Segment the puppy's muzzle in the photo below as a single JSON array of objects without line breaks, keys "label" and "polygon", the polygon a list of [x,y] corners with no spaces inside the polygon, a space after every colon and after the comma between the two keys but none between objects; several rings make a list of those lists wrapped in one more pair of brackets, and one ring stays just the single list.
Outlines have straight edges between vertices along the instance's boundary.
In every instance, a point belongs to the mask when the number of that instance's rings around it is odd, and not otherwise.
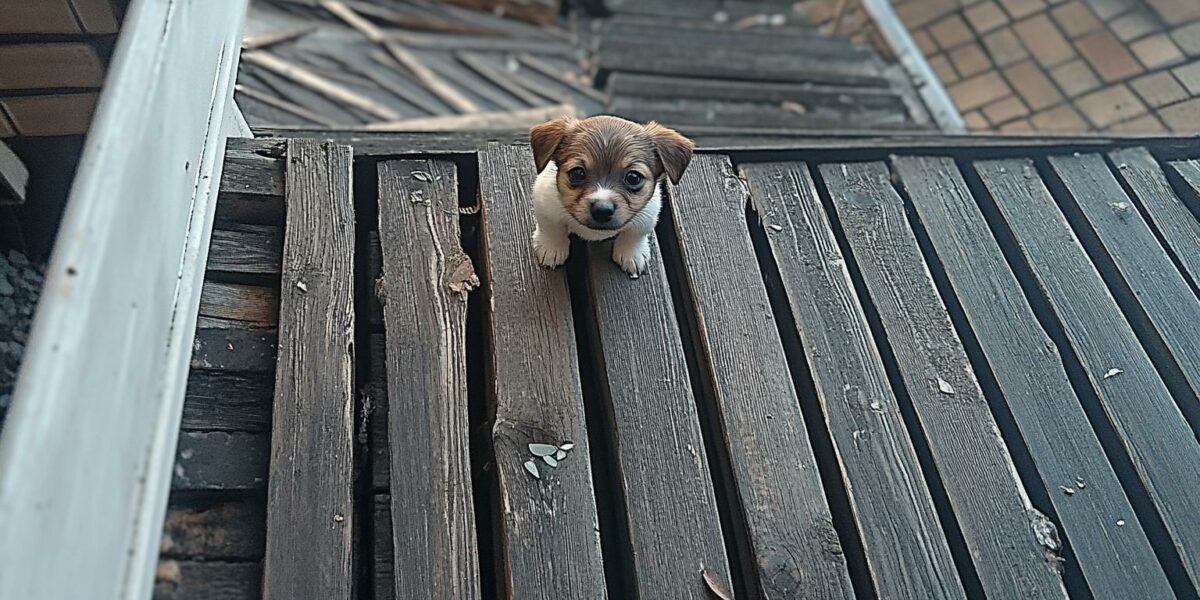
[{"label": "puppy's muzzle", "polygon": [[590,221],[589,226],[598,229],[608,229],[615,226],[614,218],[616,210],[616,206],[614,200],[614,193],[610,190],[600,189],[588,196],[590,217]]}]

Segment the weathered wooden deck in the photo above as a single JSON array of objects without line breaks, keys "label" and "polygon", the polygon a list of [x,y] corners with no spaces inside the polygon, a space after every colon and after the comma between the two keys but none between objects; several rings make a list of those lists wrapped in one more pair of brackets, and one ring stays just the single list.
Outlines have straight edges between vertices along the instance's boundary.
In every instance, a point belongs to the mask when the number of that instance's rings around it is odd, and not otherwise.
[{"label": "weathered wooden deck", "polygon": [[[412,144],[379,139],[356,147],[351,178],[348,146],[263,139],[229,144],[157,589],[159,598],[714,598],[725,588],[740,598],[1195,598],[1200,584],[1200,335],[1200,144],[1190,140],[910,140],[885,147],[846,140],[765,150],[703,151],[670,194],[649,274],[632,281],[610,262],[606,245],[576,246],[566,270],[540,270],[530,256],[532,159],[527,145],[484,141],[417,155]],[[574,445],[555,466],[533,455],[529,444]]]}]

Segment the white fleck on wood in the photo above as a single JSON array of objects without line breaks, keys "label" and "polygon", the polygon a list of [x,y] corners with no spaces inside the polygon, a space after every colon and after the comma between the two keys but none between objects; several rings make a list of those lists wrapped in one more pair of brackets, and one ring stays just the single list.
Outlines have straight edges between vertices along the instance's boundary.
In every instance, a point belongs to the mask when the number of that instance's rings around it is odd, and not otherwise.
[{"label": "white fleck on wood", "polygon": [[246,0],[189,1],[135,0],[130,5],[65,214],[0,447],[0,597],[33,600],[68,598],[150,598],[173,462],[225,138],[221,128],[232,91]]}]

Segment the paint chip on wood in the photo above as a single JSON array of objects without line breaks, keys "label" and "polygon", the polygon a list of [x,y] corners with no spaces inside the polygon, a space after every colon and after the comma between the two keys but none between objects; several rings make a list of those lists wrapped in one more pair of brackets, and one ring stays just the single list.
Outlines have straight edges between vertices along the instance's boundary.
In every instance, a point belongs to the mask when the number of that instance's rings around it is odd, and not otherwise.
[{"label": "paint chip on wood", "polygon": [[950,395],[954,395],[955,391],[951,384],[939,377],[937,379],[939,391],[944,394]]},{"label": "paint chip on wood", "polygon": [[1103,379],[1108,379],[1114,377],[1123,373],[1124,371],[1118,368],[1112,368],[1104,374]]}]

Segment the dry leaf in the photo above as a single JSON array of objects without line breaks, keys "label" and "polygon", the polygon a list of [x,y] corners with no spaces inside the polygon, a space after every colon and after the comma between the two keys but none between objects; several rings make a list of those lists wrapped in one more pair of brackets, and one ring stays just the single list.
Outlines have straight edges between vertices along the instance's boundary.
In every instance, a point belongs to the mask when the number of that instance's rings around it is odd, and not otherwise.
[{"label": "dry leaf", "polygon": [[560,449],[555,455],[555,459],[559,461],[563,460],[567,455],[566,451]]},{"label": "dry leaf", "polygon": [[1116,368],[1112,368],[1104,374],[1103,379],[1108,379],[1123,373],[1124,371],[1120,369]]},{"label": "dry leaf", "polygon": [[939,377],[937,379],[939,391],[944,394],[950,395],[954,395],[955,391],[953,387],[943,379]]},{"label": "dry leaf", "polygon": [[425,182],[429,182],[433,181],[433,177],[428,173],[424,171],[413,171],[411,174],[413,178],[419,181]]},{"label": "dry leaf", "polygon": [[576,445],[572,442],[565,442],[559,446],[559,450],[568,451],[572,450]]},{"label": "dry leaf", "polygon": [[542,457],[554,454],[559,448],[551,444],[535,443],[528,444],[528,447],[530,452],[535,456]]},{"label": "dry leaf", "polygon": [[540,474],[537,466],[533,460],[527,460],[524,464],[525,469],[536,479],[540,479]]},{"label": "dry leaf", "polygon": [[716,571],[707,568],[702,571],[704,582],[712,596],[719,600],[733,600],[733,596],[721,581],[719,576]]},{"label": "dry leaf", "polygon": [[543,461],[548,465],[552,467],[558,467],[558,462],[556,458],[550,455],[542,456]]}]

